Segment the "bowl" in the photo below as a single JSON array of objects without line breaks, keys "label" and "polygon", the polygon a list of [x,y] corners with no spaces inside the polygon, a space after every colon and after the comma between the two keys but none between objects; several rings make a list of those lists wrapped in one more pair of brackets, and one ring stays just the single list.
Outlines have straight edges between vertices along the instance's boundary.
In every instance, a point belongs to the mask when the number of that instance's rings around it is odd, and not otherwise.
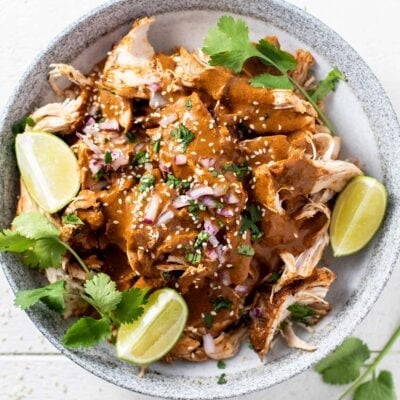
[{"label": "bowl", "polygon": [[[288,349],[281,345],[276,346],[268,356],[264,365],[245,343],[236,358],[228,361],[226,371],[228,384],[217,385],[218,370],[215,362],[196,364],[179,362],[169,365],[158,363],[151,366],[143,378],[137,377],[137,367],[116,359],[113,347],[107,343],[91,349],[73,351],[62,347],[60,340],[68,324],[40,303],[29,310],[28,314],[41,332],[63,353],[85,369],[106,380],[124,388],[145,394],[172,399],[211,399],[231,397],[267,388],[284,381],[312,366],[339,345],[361,321],[371,308],[388,280],[399,254],[400,220],[400,190],[398,174],[400,170],[400,128],[391,104],[377,79],[363,60],[347,43],[328,27],[305,12],[284,2],[275,0],[227,1],[185,0],[150,2],[143,0],[122,0],[108,2],[78,20],[51,42],[29,67],[8,103],[0,120],[0,175],[1,179],[0,200],[0,227],[8,227],[14,215],[18,191],[18,175],[13,148],[12,125],[42,103],[50,100],[51,92],[47,80],[48,66],[55,62],[71,63],[85,72],[105,55],[115,41],[129,29],[129,25],[135,18],[146,15],[157,15],[157,20],[150,32],[150,40],[158,50],[170,50],[178,44],[192,48],[200,45],[207,30],[223,14],[241,15],[249,25],[253,39],[270,34],[278,34],[283,48],[291,50],[301,47],[310,50],[316,57],[316,76],[321,77],[335,65],[349,78],[347,84],[341,83],[335,94],[330,97],[326,108],[343,141],[342,158],[357,159],[366,173],[383,181],[390,193],[390,206],[383,226],[370,245],[358,254],[341,259],[333,259],[327,254],[329,265],[339,276],[328,295],[333,310],[318,326],[310,341],[319,348],[314,352],[309,353]],[[38,287],[44,280],[37,271],[24,267],[16,255],[2,255],[0,260],[13,291]]]}]

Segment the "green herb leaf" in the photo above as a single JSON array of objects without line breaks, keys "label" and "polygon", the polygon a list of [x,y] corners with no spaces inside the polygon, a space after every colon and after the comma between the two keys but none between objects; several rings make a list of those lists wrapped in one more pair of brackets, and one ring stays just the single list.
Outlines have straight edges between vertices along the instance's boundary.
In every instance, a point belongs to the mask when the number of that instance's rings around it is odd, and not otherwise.
[{"label": "green herb leaf", "polygon": [[57,227],[47,219],[44,215],[39,212],[29,212],[21,214],[14,219],[12,224],[16,232],[25,237],[31,239],[54,238],[58,238],[60,233]]},{"label": "green herb leaf", "polygon": [[195,134],[184,125],[184,124],[180,123],[178,127],[179,128],[174,129],[171,131],[171,135],[177,139],[181,144],[182,151],[185,152],[187,148],[187,147],[195,138]]},{"label": "green herb leaf", "polygon": [[166,184],[176,189],[185,188],[183,189],[188,189],[190,186],[190,182],[181,180],[172,174],[168,172]]},{"label": "green herb leaf", "polygon": [[118,322],[122,324],[130,323],[136,320],[143,314],[144,310],[144,305],[147,301],[148,288],[142,290],[138,288],[133,288],[122,292],[122,296],[121,300],[118,304],[115,311],[115,316]]},{"label": "green herb leaf", "polygon": [[269,283],[274,283],[278,281],[282,274],[282,272],[277,271],[273,271],[267,281]]},{"label": "green herb leaf", "polygon": [[251,235],[253,240],[257,240],[263,236],[263,232],[256,224],[261,221],[261,214],[259,210],[255,204],[250,204],[243,213],[241,226],[239,231],[242,235],[246,230],[251,230]]},{"label": "green herb leaf", "polygon": [[256,48],[250,41],[248,28],[245,22],[241,19],[236,20],[230,16],[222,16],[219,20],[217,26],[210,29],[204,41],[203,53],[210,55],[210,65],[216,66],[221,65],[231,69],[238,74],[241,71],[246,60],[259,54]]},{"label": "green herb leaf", "polygon": [[219,360],[217,364],[217,367],[220,369],[224,369],[226,368],[226,364],[223,360]]},{"label": "green herb leaf", "polygon": [[217,382],[219,384],[226,384],[227,382],[226,378],[226,374],[224,373],[222,373],[219,377],[219,378]]},{"label": "green herb leaf", "polygon": [[366,344],[364,344],[359,338],[351,337],[345,340],[335,351],[315,366],[315,370],[322,375],[323,379],[326,383],[337,384],[346,384],[356,380],[360,373],[360,369],[364,363],[370,356],[370,352]]},{"label": "green herb leaf", "polygon": [[20,122],[15,124],[12,126],[12,130],[13,134],[17,134],[22,133],[25,131],[27,125],[28,126],[32,127],[35,125],[35,121],[30,117],[28,117],[26,118]]},{"label": "green herb leaf", "polygon": [[109,338],[111,335],[111,329],[110,322],[108,318],[95,319],[90,317],[83,317],[73,324],[66,332],[62,341],[63,345],[70,348],[89,347]]},{"label": "green herb leaf", "polygon": [[23,260],[27,265],[31,267],[48,268],[52,267],[57,268],[61,266],[62,258],[66,252],[66,248],[60,242],[53,238],[44,238],[36,241],[32,248],[26,252],[23,256]]},{"label": "green herb leaf", "polygon": [[189,96],[189,98],[187,98],[185,102],[185,106],[186,110],[191,111],[192,107],[192,100]]},{"label": "green herb leaf", "polygon": [[210,314],[208,313],[204,315],[203,320],[205,325],[207,329],[210,329],[212,327],[213,323],[213,316]]},{"label": "green herb leaf", "polygon": [[65,280],[61,280],[43,287],[31,290],[26,290],[17,292],[15,299],[14,304],[22,308],[22,309],[26,309],[32,306],[41,300],[47,304],[49,308],[53,309],[60,312],[64,310],[65,305],[64,301],[65,285]]},{"label": "green herb leaf", "polygon": [[85,283],[84,287],[85,293],[81,297],[95,308],[102,314],[107,314],[110,312],[115,310],[122,297],[121,292],[118,291],[116,287],[116,283],[107,275],[103,273],[99,273]]},{"label": "green herb leaf", "polygon": [[330,92],[335,90],[340,80],[346,81],[346,78],[338,68],[334,68],[334,69],[330,71],[326,77],[320,82],[315,90],[310,93],[312,98],[315,102],[319,102],[325,98]]},{"label": "green herb leaf", "polygon": [[84,225],[84,223],[77,215],[71,214],[67,214],[69,215],[63,215],[62,218],[62,222],[63,224],[80,225]]},{"label": "green herb leaf", "polygon": [[224,172],[229,170],[234,172],[239,180],[243,180],[250,172],[248,165],[246,164],[235,165],[235,164],[226,163],[225,165],[224,163],[223,170]]},{"label": "green herb leaf", "polygon": [[110,151],[107,150],[104,155],[104,162],[107,164],[111,164],[113,160],[112,161],[112,156]]},{"label": "green herb leaf", "polygon": [[213,306],[213,310],[217,312],[223,309],[230,310],[231,310],[233,304],[231,300],[221,297],[212,301]]},{"label": "green herb leaf", "polygon": [[307,325],[308,323],[306,319],[308,317],[316,315],[316,313],[313,309],[308,306],[304,304],[296,303],[294,303],[288,307],[288,311],[292,312],[291,313],[291,320],[297,322],[303,323],[303,324]]},{"label": "green herb leaf", "polygon": [[195,251],[193,252],[187,253],[185,257],[188,262],[193,265],[198,265],[201,261],[201,254],[199,251]]},{"label": "green herb leaf", "polygon": [[266,73],[255,76],[249,80],[251,84],[255,88],[278,89],[284,89],[293,90],[294,86],[293,85],[287,76],[281,75],[274,75]]},{"label": "green herb leaf", "polygon": [[161,139],[157,139],[159,140],[152,141],[151,146],[152,146],[152,150],[156,153],[159,153],[160,149],[160,145]]},{"label": "green herb leaf", "polygon": [[0,252],[9,252],[22,253],[33,247],[35,240],[33,239],[29,239],[25,237],[14,231],[9,230],[5,229],[0,235]]},{"label": "green herb leaf", "polygon": [[138,192],[143,192],[147,189],[155,185],[155,179],[153,175],[151,174],[145,174],[141,177],[139,185],[138,184],[137,189],[140,191]]},{"label": "green herb leaf", "polygon": [[192,200],[189,200],[188,212],[192,214],[195,219],[199,219],[199,215],[200,211],[204,211],[206,210],[206,206],[204,204],[198,203]]},{"label": "green herb leaf", "polygon": [[388,371],[381,371],[379,375],[375,378],[360,385],[355,391],[353,398],[353,400],[396,400],[396,396],[392,374]]},{"label": "green herb leaf", "polygon": [[197,248],[201,246],[203,244],[201,243],[207,242],[211,235],[211,234],[205,231],[201,231],[203,232],[200,232],[196,239],[194,243],[194,247]]},{"label": "green herb leaf", "polygon": [[237,249],[237,253],[241,255],[248,256],[254,256],[255,252],[253,248],[251,246],[245,245],[240,245]]},{"label": "green herb leaf", "polygon": [[131,132],[127,132],[126,134],[125,132],[125,135],[129,143],[133,143],[137,141],[137,138],[135,134]]},{"label": "green herb leaf", "polygon": [[134,157],[133,161],[135,165],[141,165],[150,162],[150,157],[147,151],[143,150],[134,155]]},{"label": "green herb leaf", "polygon": [[297,64],[295,57],[289,53],[281,50],[273,44],[263,39],[261,39],[256,47],[262,54],[273,62],[273,64],[265,61],[263,62],[266,64],[279,66],[280,70],[287,72],[295,69]]}]

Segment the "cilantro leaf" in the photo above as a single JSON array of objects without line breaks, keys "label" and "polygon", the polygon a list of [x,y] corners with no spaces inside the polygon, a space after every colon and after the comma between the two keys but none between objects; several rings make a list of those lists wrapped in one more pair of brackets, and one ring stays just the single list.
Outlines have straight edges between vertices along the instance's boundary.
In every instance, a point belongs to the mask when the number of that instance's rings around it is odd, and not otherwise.
[{"label": "cilantro leaf", "polygon": [[192,107],[192,100],[190,97],[186,99],[185,104],[185,109],[189,111],[191,111]]},{"label": "cilantro leaf", "polygon": [[233,171],[236,175],[239,180],[243,180],[250,172],[249,168],[247,164],[243,164],[237,165],[236,164],[226,163],[223,167],[223,171]]},{"label": "cilantro leaf", "polygon": [[226,368],[226,364],[223,360],[219,360],[217,364],[217,368],[221,369],[225,369]]},{"label": "cilantro leaf", "polygon": [[211,235],[209,232],[203,231],[201,232],[200,232],[196,239],[194,243],[194,247],[197,248],[201,246],[203,244],[201,243],[207,242]]},{"label": "cilantro leaf", "polygon": [[24,252],[29,249],[33,246],[35,242],[33,239],[29,239],[23,236],[16,232],[5,229],[0,235],[0,252],[11,252],[20,253]]},{"label": "cilantro leaf", "polygon": [[246,60],[259,54],[256,48],[251,42],[249,38],[249,31],[245,22],[241,19],[236,20],[230,16],[222,16],[219,20],[217,26],[210,29],[204,41],[203,52],[211,56],[210,65],[216,66],[222,65],[231,69],[238,74],[241,71]]},{"label": "cilantro leaf", "polygon": [[35,121],[30,117],[29,116],[25,118],[25,119],[18,123],[16,123],[12,126],[12,130],[13,134],[17,134],[22,133],[25,131],[27,125],[28,126],[32,127],[35,125]]},{"label": "cilantro leaf", "polygon": [[250,81],[251,85],[256,88],[279,89],[284,89],[293,90],[294,86],[293,85],[287,76],[281,75],[275,75],[264,73],[251,78]]},{"label": "cilantro leaf", "polygon": [[133,143],[136,142],[137,138],[135,134],[131,132],[127,132],[126,134],[125,132],[125,137],[126,137],[129,143]]},{"label": "cilantro leaf", "polygon": [[316,103],[324,99],[330,92],[335,90],[340,80],[346,81],[346,77],[343,74],[338,68],[334,68],[334,69],[330,71],[326,77],[320,82],[315,90],[310,93],[312,98]]},{"label": "cilantro leaf", "polygon": [[239,231],[242,235],[246,230],[251,230],[251,236],[253,240],[257,240],[263,236],[263,232],[256,224],[261,221],[261,214],[259,210],[255,204],[250,204],[243,213],[241,226]]},{"label": "cilantro leaf", "polygon": [[115,312],[115,316],[119,323],[123,324],[126,323],[130,323],[136,320],[143,314],[144,310],[144,305],[147,301],[148,288],[142,290],[138,288],[133,288],[122,292],[121,300],[117,306]]},{"label": "cilantro leaf", "polygon": [[108,339],[111,335],[111,330],[109,318],[102,318],[98,320],[90,317],[83,317],[74,323],[66,332],[62,340],[63,345],[70,348],[88,347],[96,344],[103,340]]},{"label": "cilantro leaf", "polygon": [[166,184],[176,189],[182,188],[187,189],[190,187],[190,182],[181,180],[172,174],[168,172]]},{"label": "cilantro leaf", "polygon": [[63,215],[62,218],[62,222],[63,224],[80,225],[84,225],[84,223],[77,215],[73,214],[69,214],[67,215]]},{"label": "cilantro leaf", "polygon": [[217,383],[220,384],[226,384],[227,382],[226,378],[226,374],[224,373],[222,373],[219,377]]},{"label": "cilantro leaf", "polygon": [[204,315],[203,320],[206,327],[206,328],[210,329],[212,327],[213,323],[213,316],[210,314],[208,313]]},{"label": "cilantro leaf", "polygon": [[287,72],[295,69],[297,64],[295,57],[289,53],[282,50],[277,47],[273,44],[269,42],[262,38],[257,45],[257,49],[266,57],[272,61],[272,63],[269,63],[264,60],[264,64],[274,65],[278,66],[280,70]]},{"label": "cilantro leaf", "polygon": [[191,143],[195,138],[195,134],[183,124],[181,122],[178,127],[178,128],[174,129],[170,132],[172,136],[176,138],[181,144],[181,148],[183,152],[185,152],[189,143]]},{"label": "cilantro leaf", "polygon": [[189,200],[188,212],[192,214],[195,219],[199,219],[199,215],[200,211],[204,211],[206,210],[206,206],[204,204],[195,202],[194,200]]},{"label": "cilantro leaf", "polygon": [[17,292],[15,299],[14,304],[22,308],[22,309],[26,309],[32,306],[41,300],[47,304],[49,308],[53,309],[60,312],[64,310],[65,305],[64,301],[65,285],[65,280],[61,280],[43,287],[31,290],[26,290]]},{"label": "cilantro leaf", "polygon": [[201,253],[198,251],[192,251],[194,252],[187,253],[185,257],[188,262],[193,265],[198,265],[201,261]]},{"label": "cilantro leaf", "polygon": [[139,165],[141,165],[150,162],[150,157],[147,151],[143,150],[135,154],[133,160],[134,164]]},{"label": "cilantro leaf", "polygon": [[116,283],[107,275],[103,273],[99,273],[85,283],[84,288],[85,293],[81,297],[95,308],[102,314],[106,314],[114,310],[120,301],[122,297],[121,292],[118,291],[116,287]]},{"label": "cilantro leaf", "polygon": [[299,303],[294,303],[287,308],[291,313],[291,320],[293,321],[302,323],[306,325],[308,324],[306,317],[314,316],[316,313],[312,308],[307,305]]},{"label": "cilantro leaf", "polygon": [[54,238],[58,238],[60,233],[57,227],[47,219],[48,218],[39,212],[28,212],[20,215],[15,218],[12,223],[14,228],[16,232],[25,237],[31,239]]},{"label": "cilantro leaf", "polygon": [[351,337],[345,340],[335,351],[315,366],[315,371],[321,374],[323,379],[326,383],[337,384],[346,384],[356,380],[360,373],[360,369],[364,363],[370,356],[370,352],[366,344],[364,344],[359,338]]},{"label": "cilantro leaf", "polygon": [[152,150],[156,153],[159,153],[160,149],[160,145],[161,139],[156,140],[152,141],[151,146],[152,146]]},{"label": "cilantro leaf", "polygon": [[354,395],[353,400],[396,400],[396,396],[392,374],[388,371],[381,371],[379,375],[375,378],[360,385],[355,391]]},{"label": "cilantro leaf", "polygon": [[[48,268],[52,267],[57,268],[61,266],[62,258],[67,251],[65,247],[59,242],[53,238],[44,238],[36,241],[32,249],[27,252],[28,253],[32,252],[32,259],[36,256],[37,264],[28,261],[28,266],[35,267],[44,268]],[[29,261],[31,258],[28,257]]]},{"label": "cilantro leaf", "polygon": [[238,245],[237,252],[238,254],[246,256],[254,256],[255,252],[253,248],[251,246],[245,245],[240,245],[239,247]]},{"label": "cilantro leaf", "polygon": [[231,310],[232,306],[232,301],[228,299],[221,297],[212,301],[213,306],[213,310],[217,312],[223,309]]},{"label": "cilantro leaf", "polygon": [[138,192],[143,192],[147,189],[155,185],[155,179],[153,175],[148,173],[149,174],[145,174],[141,177],[139,185],[138,184],[137,189],[140,191]]}]

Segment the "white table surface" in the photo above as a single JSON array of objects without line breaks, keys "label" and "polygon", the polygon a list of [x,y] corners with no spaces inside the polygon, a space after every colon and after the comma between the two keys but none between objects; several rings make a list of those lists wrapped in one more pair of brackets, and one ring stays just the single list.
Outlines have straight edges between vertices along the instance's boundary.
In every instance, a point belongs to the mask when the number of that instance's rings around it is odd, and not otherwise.
[{"label": "white table surface", "polygon": [[[100,400],[106,399],[137,400],[150,398],[126,391],[101,380],[77,366],[58,352],[37,330],[25,314],[12,305],[13,296],[4,277],[0,271],[0,400],[16,399],[45,400],[59,399]],[[373,69],[385,88],[397,112],[400,113],[400,33],[399,28],[400,0],[338,0],[334,1],[320,0],[290,0],[328,24],[355,48]],[[77,17],[104,1],[98,0],[0,0],[0,90],[0,109],[5,103],[6,99],[22,73],[37,52],[41,50],[53,36],[59,32]],[[400,321],[400,267],[398,267],[376,305],[354,334],[366,340],[372,349],[380,349]],[[309,400],[334,400],[343,389],[323,384],[317,374],[312,371],[308,371],[285,383],[260,393],[242,397],[242,399]],[[400,393],[400,341],[381,365],[392,371]]]}]

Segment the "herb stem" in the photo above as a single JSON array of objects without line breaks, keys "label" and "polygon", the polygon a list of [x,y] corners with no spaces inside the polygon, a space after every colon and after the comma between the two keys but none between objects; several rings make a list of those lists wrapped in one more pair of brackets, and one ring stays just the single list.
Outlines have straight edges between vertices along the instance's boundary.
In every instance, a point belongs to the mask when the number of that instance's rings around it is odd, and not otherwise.
[{"label": "herb stem", "polygon": [[363,382],[369,374],[374,372],[377,366],[382,360],[390,350],[396,341],[400,336],[400,325],[396,330],[385,345],[381,352],[379,354],[369,366],[357,380],[337,399],[342,400],[350,393],[363,383]]},{"label": "herb stem", "polygon": [[82,268],[86,273],[88,275],[88,279],[90,279],[92,277],[92,273],[91,272],[88,268],[85,263],[77,253],[73,250],[71,246],[70,246],[65,242],[58,238],[56,240],[68,250],[75,258],[78,262]]},{"label": "herb stem", "polygon": [[335,129],[332,124],[315,101],[311,97],[307,92],[297,81],[290,77],[288,73],[277,64],[268,57],[261,52],[257,50],[257,56],[263,59],[270,64],[271,64],[280,71],[283,75],[287,77],[290,81],[300,92],[312,105],[317,112],[319,117],[322,121],[334,135],[336,133]]}]

